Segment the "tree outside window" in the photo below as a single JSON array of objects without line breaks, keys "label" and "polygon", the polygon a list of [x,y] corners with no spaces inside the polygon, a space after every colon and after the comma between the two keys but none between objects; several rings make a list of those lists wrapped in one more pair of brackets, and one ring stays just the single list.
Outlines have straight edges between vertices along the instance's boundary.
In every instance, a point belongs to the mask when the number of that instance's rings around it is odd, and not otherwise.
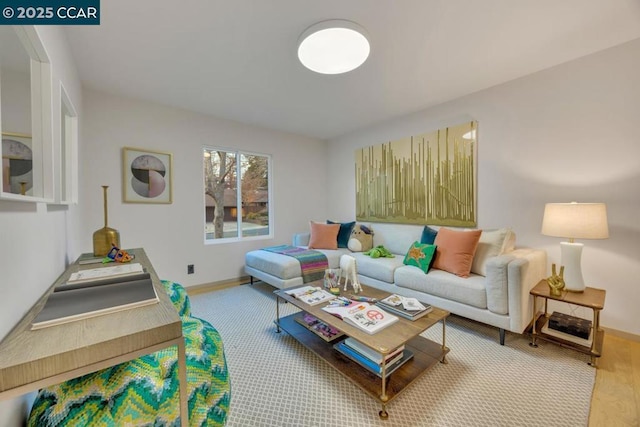
[{"label": "tree outside window", "polygon": [[219,241],[223,239],[235,239],[259,236],[271,236],[270,217],[270,192],[269,188],[270,160],[269,156],[205,147],[203,151],[204,168],[205,214],[205,241]]}]

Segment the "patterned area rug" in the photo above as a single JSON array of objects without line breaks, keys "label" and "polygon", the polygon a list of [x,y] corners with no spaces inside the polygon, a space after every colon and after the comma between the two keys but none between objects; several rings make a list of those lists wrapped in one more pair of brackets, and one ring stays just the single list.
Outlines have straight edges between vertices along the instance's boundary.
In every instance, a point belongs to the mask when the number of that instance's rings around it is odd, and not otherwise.
[{"label": "patterned area rug", "polygon": [[[383,422],[378,416],[380,404],[284,332],[277,334],[273,322],[276,315],[276,304],[272,286],[260,282],[191,297],[193,315],[207,320],[219,331],[223,339],[231,381],[232,397],[227,426],[404,426],[587,426],[590,402],[595,378],[595,369],[588,366],[588,356],[541,341],[537,349],[529,348],[527,336],[507,333],[505,346],[499,346],[497,329],[451,315],[447,322],[448,364],[437,364],[387,405],[389,419]],[[441,343],[441,327],[436,326],[422,335]],[[290,304],[280,304],[281,315],[288,315],[298,310]]]}]

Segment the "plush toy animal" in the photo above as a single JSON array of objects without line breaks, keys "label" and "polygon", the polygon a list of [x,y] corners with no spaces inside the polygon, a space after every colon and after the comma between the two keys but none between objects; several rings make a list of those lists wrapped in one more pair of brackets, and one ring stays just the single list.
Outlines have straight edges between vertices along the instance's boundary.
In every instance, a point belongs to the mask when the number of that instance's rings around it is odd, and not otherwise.
[{"label": "plush toy animal", "polygon": [[364,225],[356,224],[353,229],[348,242],[348,248],[353,252],[362,252],[370,250],[373,246],[373,231]]},{"label": "plush toy animal", "polygon": [[364,251],[364,255],[370,256],[372,258],[378,258],[383,257],[392,258],[396,257],[389,250],[382,245],[379,245],[365,252]]},{"label": "plush toy animal", "polygon": [[341,278],[345,277],[344,291],[348,290],[347,289],[348,282],[351,281],[355,294],[359,293],[362,289],[357,277],[357,268],[356,259],[349,255],[345,254],[340,257],[340,272],[338,282],[339,284]]}]

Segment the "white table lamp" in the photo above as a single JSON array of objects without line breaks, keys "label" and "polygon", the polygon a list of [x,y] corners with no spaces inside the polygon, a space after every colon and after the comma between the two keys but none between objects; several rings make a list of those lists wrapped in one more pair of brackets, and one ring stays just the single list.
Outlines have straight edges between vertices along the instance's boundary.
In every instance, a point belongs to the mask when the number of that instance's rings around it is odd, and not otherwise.
[{"label": "white table lamp", "polygon": [[568,238],[569,242],[561,242],[561,265],[565,266],[564,273],[565,289],[569,291],[578,292],[584,291],[585,287],[581,269],[581,256],[583,247],[583,243],[575,243],[573,239],[604,239],[609,237],[606,209],[605,203],[582,203],[573,202],[569,203],[546,203],[542,225],[542,234],[549,236]]}]

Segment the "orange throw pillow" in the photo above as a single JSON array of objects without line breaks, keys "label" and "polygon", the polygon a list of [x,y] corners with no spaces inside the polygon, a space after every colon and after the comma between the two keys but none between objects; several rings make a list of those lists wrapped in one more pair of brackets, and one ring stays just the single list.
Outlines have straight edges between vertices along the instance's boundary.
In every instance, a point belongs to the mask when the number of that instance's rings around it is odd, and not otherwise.
[{"label": "orange throw pillow", "polygon": [[337,249],[337,239],[340,228],[340,224],[327,224],[310,222],[311,229],[310,236],[309,249]]},{"label": "orange throw pillow", "polygon": [[440,228],[434,242],[437,247],[433,268],[443,270],[452,273],[461,277],[469,277],[470,272],[476,250],[482,230],[462,231],[458,231],[445,228]]}]

